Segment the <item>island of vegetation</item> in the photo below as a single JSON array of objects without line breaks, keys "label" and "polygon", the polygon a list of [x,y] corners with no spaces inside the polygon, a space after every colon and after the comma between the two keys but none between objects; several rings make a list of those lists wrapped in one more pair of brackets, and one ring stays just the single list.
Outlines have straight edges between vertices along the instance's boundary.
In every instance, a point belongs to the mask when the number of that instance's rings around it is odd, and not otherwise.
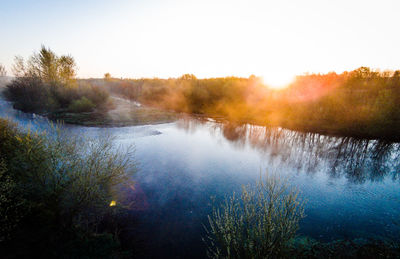
[{"label": "island of vegetation", "polygon": [[17,56],[13,67],[14,79],[7,83],[3,92],[6,98],[13,103],[13,107],[24,112],[33,113],[45,116],[54,121],[62,121],[66,123],[76,124],[90,126],[118,126],[148,124],[168,122],[174,119],[174,115],[170,112],[165,112],[155,108],[138,106],[133,104],[128,100],[111,96],[105,87],[94,84],[89,80],[76,79],[76,64],[73,57],[69,55],[58,56],[51,50],[42,46],[39,52],[34,54],[25,61],[22,57]]}]

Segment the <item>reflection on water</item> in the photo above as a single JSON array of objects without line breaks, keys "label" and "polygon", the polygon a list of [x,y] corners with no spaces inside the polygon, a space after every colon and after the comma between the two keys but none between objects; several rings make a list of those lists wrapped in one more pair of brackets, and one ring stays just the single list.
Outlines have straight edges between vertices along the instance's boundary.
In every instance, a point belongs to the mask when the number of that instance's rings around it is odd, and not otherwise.
[{"label": "reflection on water", "polygon": [[278,157],[282,162],[307,173],[312,174],[322,169],[333,178],[340,178],[344,176],[352,183],[363,183],[366,181],[381,181],[388,174],[396,181],[400,168],[400,143],[396,143],[376,140],[358,139],[349,137],[338,137],[326,136],[315,133],[309,133],[293,131],[280,128],[274,128],[250,125],[251,124],[216,123],[211,124],[206,120],[194,119],[187,117],[181,119],[178,123],[178,127],[190,132],[202,125],[210,124],[208,128],[216,133],[216,131],[220,132],[225,138],[233,144],[235,148],[243,149],[248,145],[262,153],[267,157],[271,158]]},{"label": "reflection on water", "polygon": [[[135,144],[139,170],[135,177],[136,185],[125,190],[134,213],[138,219],[137,225],[129,231],[131,236],[142,239],[141,246],[144,250],[144,257],[167,258],[204,258],[204,246],[200,238],[204,233],[203,224],[207,224],[207,214],[211,213],[210,196],[214,196],[217,202],[222,201],[225,196],[240,190],[241,185],[251,183],[258,179],[261,172],[267,171],[282,174],[289,178],[290,184],[297,187],[307,201],[306,210],[307,217],[300,224],[300,234],[324,241],[330,241],[335,239],[376,238],[396,237],[400,230],[393,222],[400,219],[400,197],[398,177],[400,166],[400,144],[371,140],[359,140],[352,138],[329,137],[317,134],[295,132],[284,129],[214,122],[207,119],[196,119],[185,117],[174,123],[117,128],[90,128],[78,126],[64,126],[69,130],[92,136],[101,136],[105,131],[116,137],[116,141],[123,145]],[[0,116],[12,118],[24,126],[34,122],[37,128],[45,128],[46,122],[43,118],[18,112],[12,109],[8,103],[0,100]]]}]

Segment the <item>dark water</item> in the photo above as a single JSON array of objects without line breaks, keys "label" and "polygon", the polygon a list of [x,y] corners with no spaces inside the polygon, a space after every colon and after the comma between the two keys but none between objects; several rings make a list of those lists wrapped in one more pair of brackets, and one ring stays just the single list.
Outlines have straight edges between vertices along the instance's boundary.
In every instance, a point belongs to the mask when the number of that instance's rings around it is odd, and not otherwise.
[{"label": "dark water", "polygon": [[[340,239],[396,238],[400,230],[394,222],[400,221],[400,145],[396,143],[340,138],[246,125],[238,126],[188,118],[183,118],[174,123],[118,128],[90,128],[74,126],[66,126],[69,130],[95,136],[107,131],[116,137],[117,142],[123,144],[135,144],[139,171],[134,177],[136,181],[135,190],[132,194],[136,202],[132,212],[138,217],[138,222],[132,231],[141,245],[143,257],[166,258],[203,258],[205,254],[201,236],[204,235],[203,224],[207,224],[207,216],[211,209],[211,196],[215,196],[217,202],[234,191],[239,191],[242,185],[255,182],[266,171],[287,177],[291,185],[299,189],[303,198],[307,200],[306,209],[306,217],[301,223],[300,234],[322,241],[329,241]],[[27,127],[33,122],[32,128],[46,128],[46,121],[40,117],[24,114],[13,110],[8,103],[0,100],[0,116],[9,117]]]}]

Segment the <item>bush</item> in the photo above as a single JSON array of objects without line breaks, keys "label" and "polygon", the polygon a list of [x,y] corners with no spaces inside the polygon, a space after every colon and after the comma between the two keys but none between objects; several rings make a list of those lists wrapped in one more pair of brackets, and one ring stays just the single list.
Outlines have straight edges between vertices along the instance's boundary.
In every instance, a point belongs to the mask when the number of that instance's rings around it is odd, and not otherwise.
[{"label": "bush", "polygon": [[304,203],[298,199],[298,192],[289,189],[287,185],[275,177],[267,176],[265,181],[261,181],[254,187],[248,186],[243,188],[241,195],[237,198],[235,194],[229,199],[227,199],[221,209],[214,208],[211,216],[209,216],[209,228],[206,228],[207,234],[205,241],[208,246],[207,255],[212,258],[271,258],[282,257],[283,254],[288,251],[290,241],[294,238],[299,226],[300,219],[304,217]]},{"label": "bush", "polygon": [[[131,149],[123,150],[119,149],[114,146],[111,138],[106,136],[96,139],[90,139],[70,134],[53,127],[49,134],[43,133],[22,132],[17,126],[4,119],[0,119],[0,161],[3,161],[0,170],[0,219],[1,229],[0,250],[5,254],[24,253],[16,257],[24,257],[35,254],[45,257],[53,253],[53,256],[65,254],[66,244],[74,244],[73,240],[81,240],[83,237],[92,240],[98,235],[106,234],[99,227],[100,223],[120,208],[117,206],[110,209],[109,205],[111,201],[116,199],[116,189],[122,184],[130,181],[130,175],[135,171]],[[22,204],[25,209],[20,213]],[[21,243],[26,248],[21,250]],[[116,230],[110,230],[113,235]]]},{"label": "bush", "polygon": [[353,71],[340,73],[312,74],[297,76],[295,81],[286,88],[279,90],[268,89],[260,79],[253,76],[246,78],[231,77],[221,78],[197,79],[191,75],[185,75],[180,78],[124,80],[115,79],[103,82],[112,92],[135,100],[145,104],[179,112],[202,114],[218,118],[222,117],[232,122],[285,127],[295,130],[362,138],[378,138],[395,141],[399,141],[400,119],[399,111],[400,87],[400,71],[388,72],[378,72],[365,67],[362,67]]},{"label": "bush", "polygon": [[90,100],[94,105],[95,103],[96,108],[103,107],[107,106],[109,95],[110,94],[103,89],[97,86],[87,85],[85,84],[80,86],[78,90],[80,95],[85,97]]},{"label": "bush", "polygon": [[73,101],[69,106],[68,109],[69,111],[74,113],[85,112],[92,112],[95,107],[95,106],[90,100],[85,97],[83,97],[78,100]]},{"label": "bush", "polygon": [[47,101],[48,95],[48,90],[42,81],[36,78],[17,78],[7,85],[6,89],[5,94],[8,99],[14,103],[14,107],[25,112],[41,112],[46,110]]},{"label": "bush", "polygon": [[14,230],[17,226],[21,219],[26,215],[29,208],[27,205],[26,200],[22,198],[22,194],[18,192],[17,184],[7,173],[7,169],[3,160],[0,160],[0,242],[10,238]]},{"label": "bush", "polygon": [[21,57],[17,57],[14,67],[14,73],[18,76],[6,87],[5,96],[14,104],[14,108],[27,112],[32,112],[46,114],[52,117],[52,113],[56,113],[63,112],[67,109],[73,112],[86,112],[91,111],[95,108],[107,109],[109,94],[103,89],[87,84],[77,83],[75,76],[75,60],[70,56],[58,56],[48,48],[42,47],[39,53],[34,53],[26,63]]}]

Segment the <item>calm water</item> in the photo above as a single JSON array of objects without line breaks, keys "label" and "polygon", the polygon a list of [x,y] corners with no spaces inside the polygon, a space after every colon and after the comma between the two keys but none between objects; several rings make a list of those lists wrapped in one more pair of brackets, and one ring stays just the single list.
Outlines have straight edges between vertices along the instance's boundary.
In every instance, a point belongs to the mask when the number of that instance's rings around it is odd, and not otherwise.
[{"label": "calm water", "polygon": [[[306,134],[280,129],[271,129],[248,125],[240,126],[216,123],[211,121],[183,118],[174,123],[117,128],[91,128],[76,126],[66,126],[69,130],[95,136],[107,131],[116,137],[116,141],[124,145],[134,143],[139,171],[134,177],[136,182],[135,191],[131,194],[136,202],[132,212],[138,216],[138,222],[132,233],[143,245],[143,257],[204,258],[204,246],[200,238],[204,233],[202,224],[207,224],[207,215],[211,211],[210,197],[214,195],[217,202],[234,191],[240,191],[241,186],[256,181],[266,171],[286,176],[291,184],[299,189],[302,197],[307,200],[306,211],[307,216],[301,223],[300,234],[322,241],[329,241],[340,239],[396,238],[400,230],[393,222],[400,219],[400,183],[398,177],[400,170],[400,144],[393,143],[330,137],[314,134]],[[0,100],[0,116],[14,119],[25,127],[33,123],[33,128],[46,128],[45,119],[13,110],[8,103]]]}]

